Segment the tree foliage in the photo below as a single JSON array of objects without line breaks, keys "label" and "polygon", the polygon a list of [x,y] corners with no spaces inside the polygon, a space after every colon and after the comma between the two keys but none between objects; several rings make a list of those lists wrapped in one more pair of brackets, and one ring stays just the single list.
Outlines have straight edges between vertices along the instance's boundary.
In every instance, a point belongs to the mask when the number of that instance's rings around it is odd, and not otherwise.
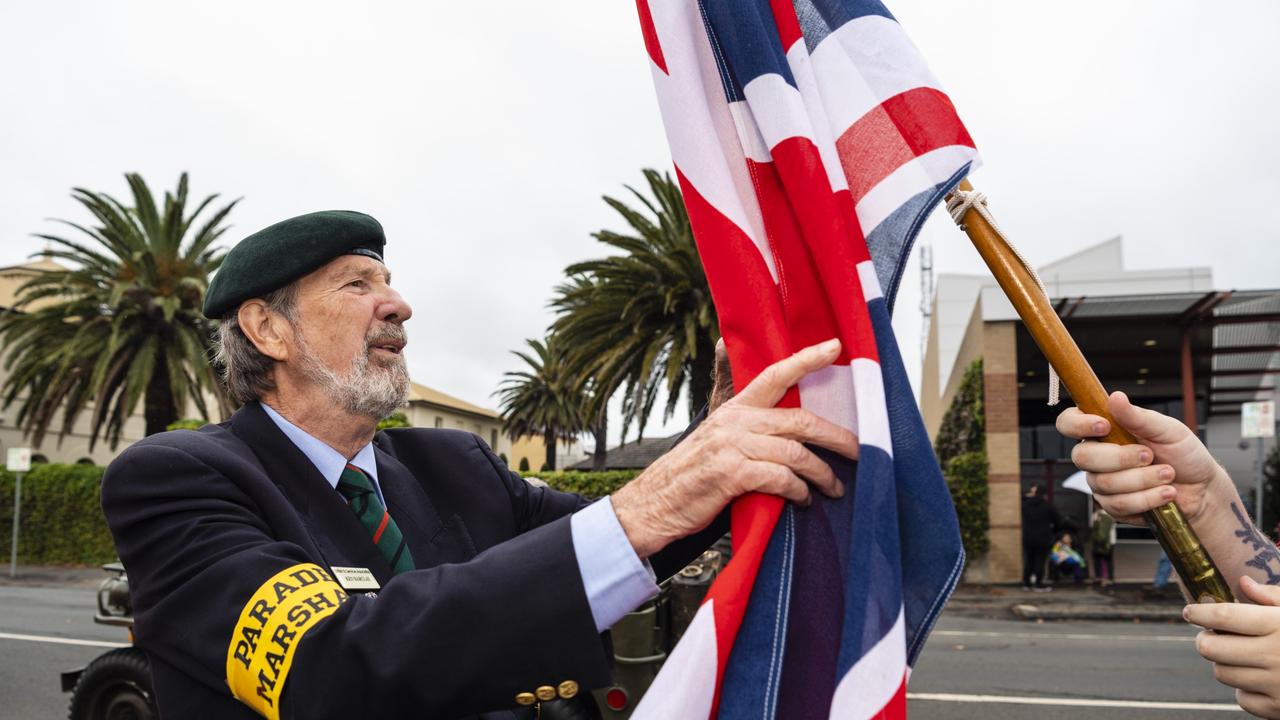
[{"label": "tree foliage", "polygon": [[944,468],[948,459],[964,453],[985,452],[985,418],[983,406],[983,360],[979,358],[971,363],[966,369],[954,399],[944,416],[935,441],[935,450]]},{"label": "tree foliage", "polygon": [[406,428],[412,426],[406,414],[402,411],[395,411],[390,415],[377,423],[377,431],[393,428]]},{"label": "tree foliage", "polygon": [[711,391],[715,344],[719,337],[718,319],[679,188],[669,176],[650,169],[643,170],[650,195],[627,187],[641,207],[636,209],[613,197],[603,198],[629,225],[629,232],[599,231],[593,237],[618,252],[607,257],[580,262],[566,268],[567,281],[558,287],[552,304],[559,314],[551,329],[565,349],[568,372],[587,386],[586,418],[600,418],[609,399],[620,389],[623,393],[623,438],[634,422],[641,436],[662,390],[667,394],[663,419],[669,419],[683,393],[688,392],[691,417],[707,400]]},{"label": "tree foliage", "polygon": [[513,440],[526,435],[543,437],[546,448],[545,470],[554,470],[556,449],[559,439],[572,439],[587,428],[584,413],[585,401],[582,395],[582,385],[569,375],[565,365],[562,347],[554,335],[544,341],[526,340],[531,352],[513,351],[526,365],[526,369],[504,373],[505,378],[498,391],[501,417],[505,431]]},{"label": "tree foliage", "polygon": [[116,448],[126,421],[143,400],[147,435],[163,431],[192,402],[202,419],[210,416],[205,394],[223,398],[210,358],[213,325],[201,313],[208,277],[219,265],[224,254],[213,246],[226,229],[224,222],[237,201],[222,206],[197,227],[196,220],[219,196],[211,195],[188,210],[188,175],[181,175],[177,188],[158,205],[143,178],[133,173],[125,175],[132,195],[131,207],[106,194],[75,187],[71,196],[92,215],[93,223],[59,221],[81,235],[73,239],[51,234],[37,234],[50,243],[49,257],[70,263],[70,269],[41,271],[21,286],[15,307],[0,317],[0,341],[7,350],[5,366],[10,374],[0,390],[5,406],[21,402],[16,421],[38,447],[48,431],[65,436],[82,413],[92,406],[89,426],[91,448],[100,437]]},{"label": "tree foliage", "polygon": [[988,460],[985,452],[966,452],[951,458],[943,468],[945,477],[955,506],[963,547],[968,558],[979,558],[990,549],[989,534],[989,505]]},{"label": "tree foliage", "polygon": [[966,556],[974,560],[989,551],[989,512],[988,461],[985,446],[985,417],[983,409],[983,363],[980,357],[967,367],[955,397],[944,416],[935,441],[935,449],[954,502]]}]

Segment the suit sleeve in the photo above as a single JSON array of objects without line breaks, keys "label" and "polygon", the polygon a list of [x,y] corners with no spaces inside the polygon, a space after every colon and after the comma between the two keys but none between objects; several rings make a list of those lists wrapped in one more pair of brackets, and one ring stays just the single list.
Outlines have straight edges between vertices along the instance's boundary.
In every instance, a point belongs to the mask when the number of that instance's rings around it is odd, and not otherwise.
[{"label": "suit sleeve", "polygon": [[135,590],[136,638],[141,647],[212,688],[226,690],[269,718],[450,717],[515,706],[517,694],[570,680],[590,688],[608,683],[608,663],[578,576],[564,498],[533,496],[514,499],[526,512],[528,531],[486,550],[469,561],[399,574],[377,592],[349,596],[296,544],[278,541],[252,498],[225,474],[182,448],[152,443],[131,447],[112,464],[103,480],[103,505]]}]

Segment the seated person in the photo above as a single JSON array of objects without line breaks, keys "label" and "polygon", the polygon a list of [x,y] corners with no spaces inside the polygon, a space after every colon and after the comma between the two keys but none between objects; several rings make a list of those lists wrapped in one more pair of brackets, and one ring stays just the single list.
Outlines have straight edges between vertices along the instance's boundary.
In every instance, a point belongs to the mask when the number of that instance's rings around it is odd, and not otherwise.
[{"label": "seated person", "polygon": [[[1183,609],[1186,620],[1207,629],[1195,641],[1198,652],[1214,664],[1214,678],[1236,690],[1236,699],[1244,710],[1262,718],[1280,718],[1280,550],[1251,523],[1234,483],[1193,432],[1178,420],[1132,405],[1123,393],[1112,393],[1107,408],[1118,424],[1139,439],[1140,444],[1124,446],[1084,441],[1073,448],[1072,459],[1086,473],[1096,501],[1119,522],[1143,525],[1142,513],[1171,501],[1175,501],[1241,602],[1236,604],[1192,604]],[[1071,408],[1060,414],[1056,426],[1065,436],[1083,440],[1105,436],[1111,428],[1106,419]]]},{"label": "seated person", "polygon": [[1073,541],[1070,533],[1064,533],[1054,544],[1050,552],[1050,561],[1055,579],[1066,573],[1072,574],[1075,584],[1081,584],[1084,578],[1085,570],[1085,565],[1083,557],[1073,546]]}]

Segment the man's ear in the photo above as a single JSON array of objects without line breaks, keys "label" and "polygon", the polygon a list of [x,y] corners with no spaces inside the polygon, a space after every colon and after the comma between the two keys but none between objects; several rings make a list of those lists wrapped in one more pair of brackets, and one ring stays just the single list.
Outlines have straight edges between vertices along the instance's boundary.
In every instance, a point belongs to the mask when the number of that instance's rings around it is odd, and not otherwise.
[{"label": "man's ear", "polygon": [[292,328],[281,314],[270,311],[265,302],[259,299],[251,299],[241,304],[238,310],[237,317],[240,327],[247,337],[261,353],[276,361],[288,361],[290,353],[290,345],[287,341],[292,339]]}]

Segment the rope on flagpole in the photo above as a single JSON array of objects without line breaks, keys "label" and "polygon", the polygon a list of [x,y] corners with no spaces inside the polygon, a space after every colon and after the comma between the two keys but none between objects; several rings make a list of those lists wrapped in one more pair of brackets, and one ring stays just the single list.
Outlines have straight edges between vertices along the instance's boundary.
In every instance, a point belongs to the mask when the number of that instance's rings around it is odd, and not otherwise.
[{"label": "rope on flagpole", "polygon": [[[956,188],[947,196],[946,207],[953,220],[961,230],[968,231],[962,219],[968,210],[973,209],[982,216],[1001,239],[1006,243],[1029,274],[1046,298],[1048,294],[1044,284],[1035,269],[1001,230],[997,222],[987,209],[987,199],[984,193],[974,190],[964,190]],[[1056,406],[1060,400],[1060,379],[1054,367],[1049,364],[1049,391],[1048,406]]]}]

